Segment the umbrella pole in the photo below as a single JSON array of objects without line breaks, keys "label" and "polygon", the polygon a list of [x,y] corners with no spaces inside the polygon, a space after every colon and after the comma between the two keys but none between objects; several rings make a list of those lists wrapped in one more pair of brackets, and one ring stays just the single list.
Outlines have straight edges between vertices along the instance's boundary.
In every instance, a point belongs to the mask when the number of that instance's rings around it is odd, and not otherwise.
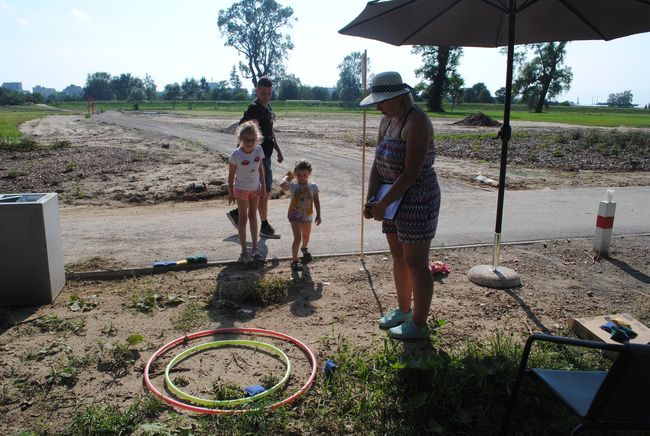
[{"label": "umbrella pole", "polygon": [[506,86],[503,124],[498,135],[502,141],[500,168],[497,203],[497,214],[496,218],[492,265],[479,265],[470,269],[468,273],[469,280],[479,285],[496,288],[507,288],[518,287],[521,283],[518,274],[512,269],[499,266],[502,221],[505,185],[508,144],[511,137],[510,115],[511,105],[515,26],[515,9],[514,0],[510,0],[509,29],[509,39],[507,59]]}]

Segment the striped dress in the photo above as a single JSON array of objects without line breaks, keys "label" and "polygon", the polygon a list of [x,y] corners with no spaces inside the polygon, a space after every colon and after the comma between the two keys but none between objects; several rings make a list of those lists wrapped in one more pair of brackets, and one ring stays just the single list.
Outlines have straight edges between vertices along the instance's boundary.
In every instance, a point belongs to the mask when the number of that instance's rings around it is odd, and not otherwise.
[{"label": "striped dress", "polygon": [[[397,233],[399,243],[417,243],[428,240],[432,240],[435,236],[440,208],[441,192],[433,166],[435,158],[433,139],[430,144],[422,170],[414,183],[406,192],[394,220],[382,220],[382,233]],[[375,164],[379,177],[380,183],[393,183],[405,169],[406,147],[406,141],[390,138],[387,134],[381,142],[377,145],[375,155]]]}]

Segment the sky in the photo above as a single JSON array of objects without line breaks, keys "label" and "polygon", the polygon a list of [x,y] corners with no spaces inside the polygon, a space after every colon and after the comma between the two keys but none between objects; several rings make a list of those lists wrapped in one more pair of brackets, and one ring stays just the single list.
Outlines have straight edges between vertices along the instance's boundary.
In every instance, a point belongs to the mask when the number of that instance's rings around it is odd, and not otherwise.
[{"label": "sky", "polygon": [[[71,84],[84,86],[88,74],[101,71],[116,75],[127,73],[142,78],[149,73],[161,91],[165,84],[204,77],[210,81],[228,80],[232,67],[244,59],[232,48],[226,46],[217,26],[218,11],[232,6],[233,0],[0,0],[0,82],[22,82],[24,91],[37,85],[60,90]],[[286,62],[287,72],[296,75],[304,85],[334,87],[338,78],[338,66],[345,56],[355,51],[368,51],[370,74],[388,70],[400,72],[405,82],[413,86],[421,80],[413,73],[422,63],[420,57],[411,53],[411,47],[398,47],[362,38],[339,35],[338,31],[357,16],[365,6],[367,0],[277,0],[284,6],[291,6],[297,19],[288,31],[295,46]],[[606,101],[609,94],[631,90],[634,102],[643,106],[650,103],[650,32],[609,41],[579,41],[568,43],[566,64],[572,68],[574,76],[571,89],[557,98],[587,105]],[[492,93],[505,85],[506,58],[495,48],[467,48],[460,62],[459,71],[467,87],[482,81]],[[241,79],[245,87],[252,88],[250,79]]]}]

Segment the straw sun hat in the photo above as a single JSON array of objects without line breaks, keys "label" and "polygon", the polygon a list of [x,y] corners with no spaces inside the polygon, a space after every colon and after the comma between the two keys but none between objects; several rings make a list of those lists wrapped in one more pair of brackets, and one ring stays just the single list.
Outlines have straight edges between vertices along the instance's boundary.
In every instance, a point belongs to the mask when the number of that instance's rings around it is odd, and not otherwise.
[{"label": "straw sun hat", "polygon": [[402,79],[399,73],[395,72],[382,72],[374,76],[372,80],[371,93],[360,102],[360,106],[370,106],[395,97],[410,93],[414,90],[410,86],[402,82]]}]

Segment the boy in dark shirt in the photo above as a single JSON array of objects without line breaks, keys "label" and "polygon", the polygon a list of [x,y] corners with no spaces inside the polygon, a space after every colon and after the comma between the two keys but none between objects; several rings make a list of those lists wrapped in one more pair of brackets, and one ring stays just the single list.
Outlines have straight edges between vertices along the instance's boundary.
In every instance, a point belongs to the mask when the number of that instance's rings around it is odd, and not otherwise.
[{"label": "boy in dark shirt", "polygon": [[[263,134],[263,140],[261,144],[265,155],[263,161],[265,173],[265,179],[266,193],[260,197],[259,204],[259,212],[261,220],[260,236],[275,239],[280,238],[280,235],[276,233],[274,228],[268,222],[267,216],[268,208],[268,200],[272,187],[272,175],[271,164],[273,151],[277,150],[277,160],[279,163],[283,162],[283,155],[277,143],[273,130],[273,123],[275,115],[272,111],[270,104],[272,93],[272,83],[270,79],[264,77],[259,80],[256,89],[256,100],[250,104],[239,123],[251,120],[255,120],[258,124]],[[238,209],[233,209],[226,214],[233,225],[237,228],[238,218]]]}]

